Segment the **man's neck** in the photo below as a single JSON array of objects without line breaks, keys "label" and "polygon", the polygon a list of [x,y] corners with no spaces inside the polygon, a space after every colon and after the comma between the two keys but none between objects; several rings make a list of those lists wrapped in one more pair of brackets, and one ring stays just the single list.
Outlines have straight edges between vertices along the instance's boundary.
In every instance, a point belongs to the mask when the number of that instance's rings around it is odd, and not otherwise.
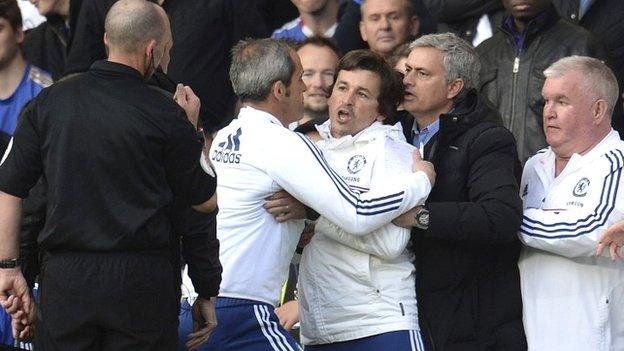
[{"label": "man's neck", "polygon": [[415,119],[418,129],[421,130],[427,127],[439,119],[439,114],[437,117],[431,116],[415,116]]},{"label": "man's neck", "polygon": [[246,101],[242,103],[242,107],[250,107],[270,114],[280,121],[283,126],[287,128],[289,124],[293,122],[282,117],[282,113],[278,106],[272,102],[266,101]]},{"label": "man's neck", "polygon": [[453,106],[451,101],[449,104],[438,110],[433,112],[418,114],[411,113],[415,120],[419,130],[425,128],[433,123],[439,119],[442,114],[450,113]]},{"label": "man's neck", "polygon": [[557,177],[564,169],[574,153],[576,153],[582,156],[588,153],[592,150],[609,134],[611,130],[610,126],[606,126],[597,132],[592,139],[593,141],[582,150],[566,153],[560,153],[555,150],[552,151],[555,153],[555,177]]},{"label": "man's neck", "polygon": [[301,13],[300,16],[305,26],[306,26],[317,36],[322,36],[333,26],[337,23],[337,19],[339,7],[337,1],[333,1],[329,0],[327,3],[324,9],[323,9],[317,13]]},{"label": "man's neck", "polygon": [[23,77],[26,66],[26,62],[21,54],[17,54],[15,58],[7,65],[2,69],[0,71],[0,99],[6,99],[12,95],[18,87]]}]

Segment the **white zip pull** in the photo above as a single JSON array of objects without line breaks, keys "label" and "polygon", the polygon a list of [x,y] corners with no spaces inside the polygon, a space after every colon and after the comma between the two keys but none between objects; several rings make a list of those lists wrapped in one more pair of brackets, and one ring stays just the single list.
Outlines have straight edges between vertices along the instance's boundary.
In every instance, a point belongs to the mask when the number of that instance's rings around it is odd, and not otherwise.
[{"label": "white zip pull", "polygon": [[513,72],[514,74],[518,73],[519,69],[519,65],[520,61],[519,57],[517,57],[514,59]]}]

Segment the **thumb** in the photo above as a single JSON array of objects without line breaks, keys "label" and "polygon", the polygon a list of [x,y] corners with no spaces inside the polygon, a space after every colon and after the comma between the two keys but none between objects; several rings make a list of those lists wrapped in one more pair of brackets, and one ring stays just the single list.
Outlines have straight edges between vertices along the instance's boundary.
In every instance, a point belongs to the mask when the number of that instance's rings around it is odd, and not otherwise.
[{"label": "thumb", "polygon": [[183,91],[184,89],[182,84],[178,83],[176,86],[176,89],[174,95],[174,100],[177,100],[183,93]]},{"label": "thumb", "polygon": [[412,151],[412,153],[414,161],[422,161],[422,157],[419,150],[417,149],[416,149]]}]

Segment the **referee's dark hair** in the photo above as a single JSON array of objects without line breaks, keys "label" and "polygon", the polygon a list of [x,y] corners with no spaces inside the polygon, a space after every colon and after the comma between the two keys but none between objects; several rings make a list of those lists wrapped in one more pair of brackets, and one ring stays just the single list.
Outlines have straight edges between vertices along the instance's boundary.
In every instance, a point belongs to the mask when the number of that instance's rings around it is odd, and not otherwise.
[{"label": "referee's dark hair", "polygon": [[16,0],[0,0],[0,18],[6,19],[10,24],[13,30],[20,29],[22,28],[22,19],[21,12]]},{"label": "referee's dark hair", "polygon": [[388,124],[394,122],[390,119],[396,114],[396,109],[403,99],[404,93],[404,88],[402,81],[401,74],[393,69],[385,60],[382,56],[369,50],[355,50],[346,54],[339,62],[335,72],[334,81],[335,83],[341,70],[347,71],[362,70],[370,71],[377,74],[381,80],[380,93],[377,99],[378,103],[378,111],[381,115],[386,117],[383,124]]}]

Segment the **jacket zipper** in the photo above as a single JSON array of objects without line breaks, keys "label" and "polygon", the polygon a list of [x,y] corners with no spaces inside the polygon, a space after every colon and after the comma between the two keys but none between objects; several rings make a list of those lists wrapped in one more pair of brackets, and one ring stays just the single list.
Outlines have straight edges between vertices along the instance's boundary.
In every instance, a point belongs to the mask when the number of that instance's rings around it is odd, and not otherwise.
[{"label": "jacket zipper", "polygon": [[509,121],[508,129],[512,130],[514,122],[515,116],[516,105],[517,83],[517,76],[518,78],[520,59],[517,55],[514,60],[512,72],[512,90],[511,109],[511,113]]}]

